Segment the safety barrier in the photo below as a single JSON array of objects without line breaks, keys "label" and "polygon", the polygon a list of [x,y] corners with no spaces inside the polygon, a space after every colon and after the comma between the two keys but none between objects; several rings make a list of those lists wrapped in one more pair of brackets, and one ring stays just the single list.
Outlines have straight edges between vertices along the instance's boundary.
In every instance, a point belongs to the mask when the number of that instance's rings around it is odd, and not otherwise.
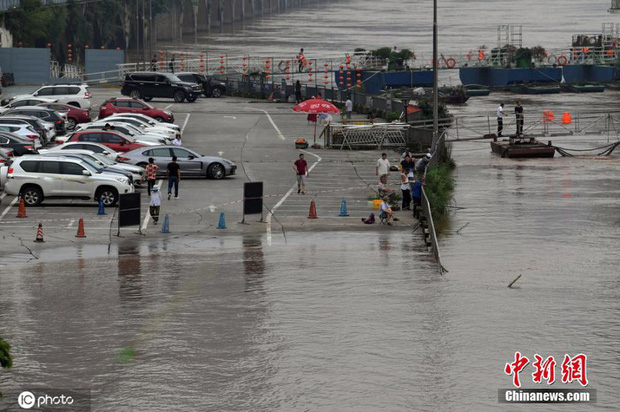
[{"label": "safety barrier", "polygon": [[[441,262],[441,257],[438,239],[430,204],[423,184],[422,189],[421,204],[428,231],[428,235],[430,242],[431,251],[437,263],[440,274],[443,274],[445,270]],[[436,149],[430,161],[425,170],[424,176],[426,179],[426,175],[429,170],[438,165],[441,156],[439,155],[444,152],[446,132],[443,132],[437,140]]]},{"label": "safety barrier", "polygon": [[[524,117],[524,134],[533,137],[565,136],[572,135],[602,135],[610,137],[620,137],[620,111],[594,111],[566,112],[562,110],[557,111],[562,116],[554,115],[552,119],[548,114],[554,110],[545,110],[535,114],[529,114]],[[448,131],[448,139],[452,141],[478,139],[484,136],[496,133],[497,125],[495,114],[481,113],[453,117],[453,125]],[[504,130],[507,135],[516,129],[516,121],[513,116],[505,117],[503,124]],[[543,113],[547,111],[547,117]]]},{"label": "safety barrier", "polygon": [[327,139],[327,146],[342,149],[346,147],[350,149],[373,148],[380,150],[387,147],[398,148],[406,146],[406,131],[409,126],[402,124],[377,123],[368,125],[355,125],[333,124],[328,125],[329,131]]}]

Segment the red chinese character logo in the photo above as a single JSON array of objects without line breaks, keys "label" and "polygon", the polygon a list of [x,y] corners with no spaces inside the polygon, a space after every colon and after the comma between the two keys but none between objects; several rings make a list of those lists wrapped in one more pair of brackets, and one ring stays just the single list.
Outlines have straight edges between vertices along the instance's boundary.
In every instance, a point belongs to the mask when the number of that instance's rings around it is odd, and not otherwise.
[{"label": "red chinese character logo", "polygon": [[567,354],[566,354],[562,363],[562,383],[570,383],[574,381],[578,381],[582,386],[588,386],[587,376],[587,372],[586,368],[587,364],[587,356],[583,354],[578,354],[572,358]]},{"label": "red chinese character logo", "polygon": [[543,359],[540,355],[536,354],[535,357],[535,361],[533,364],[535,370],[532,374],[533,380],[536,383],[541,383],[543,379],[546,380],[548,385],[554,384],[555,378],[555,370],[556,362],[553,356],[550,356],[543,361]]},{"label": "red chinese character logo", "polygon": [[520,352],[515,352],[515,359],[513,363],[506,363],[504,372],[508,375],[513,375],[513,383],[516,388],[521,386],[519,377],[519,373],[526,367],[529,362],[529,358],[522,356]]}]

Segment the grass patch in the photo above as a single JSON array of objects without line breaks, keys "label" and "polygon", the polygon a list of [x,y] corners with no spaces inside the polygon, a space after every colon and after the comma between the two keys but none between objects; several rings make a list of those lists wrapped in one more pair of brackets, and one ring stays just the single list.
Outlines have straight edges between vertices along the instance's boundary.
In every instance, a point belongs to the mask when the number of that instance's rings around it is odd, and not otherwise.
[{"label": "grass patch", "polygon": [[455,183],[452,177],[453,165],[452,161],[447,163],[442,163],[428,170],[424,187],[427,198],[430,203],[433,220],[438,228],[446,225],[444,221],[448,215],[448,207],[452,200]]}]

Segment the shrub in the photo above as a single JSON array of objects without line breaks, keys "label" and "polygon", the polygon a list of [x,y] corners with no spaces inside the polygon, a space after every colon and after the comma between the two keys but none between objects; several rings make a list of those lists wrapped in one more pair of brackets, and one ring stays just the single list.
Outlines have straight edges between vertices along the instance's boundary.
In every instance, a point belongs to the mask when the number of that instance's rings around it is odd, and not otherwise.
[{"label": "shrub", "polygon": [[426,177],[424,189],[431,207],[431,212],[433,216],[433,220],[438,224],[447,216],[448,208],[452,200],[452,196],[454,188],[454,181],[452,177],[452,171],[450,164],[442,163],[428,170]]}]

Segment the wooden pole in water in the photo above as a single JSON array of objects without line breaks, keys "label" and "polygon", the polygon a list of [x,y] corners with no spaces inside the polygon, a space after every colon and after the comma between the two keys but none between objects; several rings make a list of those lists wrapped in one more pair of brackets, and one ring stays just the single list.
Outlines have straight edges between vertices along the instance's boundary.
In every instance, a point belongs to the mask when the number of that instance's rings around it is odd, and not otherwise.
[{"label": "wooden pole in water", "polygon": [[522,274],[521,274],[511,282],[508,286],[508,288],[511,288],[515,282],[516,283],[522,276]]}]

